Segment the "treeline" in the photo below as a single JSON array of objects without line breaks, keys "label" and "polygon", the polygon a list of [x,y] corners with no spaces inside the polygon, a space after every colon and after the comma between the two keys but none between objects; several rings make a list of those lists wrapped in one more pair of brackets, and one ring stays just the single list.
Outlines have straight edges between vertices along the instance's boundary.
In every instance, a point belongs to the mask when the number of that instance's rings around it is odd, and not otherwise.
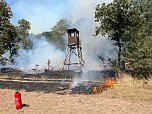
[{"label": "treeline", "polygon": [[114,62],[116,67],[118,67],[121,71],[121,61],[123,61],[127,62],[134,72],[134,76],[138,77],[139,78],[145,78],[147,79],[151,77],[152,73],[152,1],[150,0],[113,0],[113,2],[109,4],[105,4],[105,3],[97,5],[95,13],[95,21],[99,24],[96,28],[96,35],[101,34],[106,36],[115,42],[113,45],[116,45],[118,50],[118,58],[116,62]]}]

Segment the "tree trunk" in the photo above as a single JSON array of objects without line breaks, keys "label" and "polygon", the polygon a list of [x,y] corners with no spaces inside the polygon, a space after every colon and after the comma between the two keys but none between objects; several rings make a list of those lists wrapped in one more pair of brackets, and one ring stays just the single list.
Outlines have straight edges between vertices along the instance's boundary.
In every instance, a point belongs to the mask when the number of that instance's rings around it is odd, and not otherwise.
[{"label": "tree trunk", "polygon": [[118,52],[118,66],[120,69],[121,65],[121,47],[120,38],[118,41],[118,49],[119,47]]}]

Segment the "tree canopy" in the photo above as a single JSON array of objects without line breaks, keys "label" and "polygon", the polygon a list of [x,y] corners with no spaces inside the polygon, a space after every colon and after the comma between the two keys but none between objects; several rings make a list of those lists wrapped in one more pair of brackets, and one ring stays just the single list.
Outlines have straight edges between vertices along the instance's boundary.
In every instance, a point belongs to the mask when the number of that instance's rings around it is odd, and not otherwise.
[{"label": "tree canopy", "polygon": [[107,35],[110,39],[115,41],[116,42],[114,45],[118,46],[118,63],[120,68],[120,62],[123,60],[130,63],[130,64],[133,68],[137,77],[142,77],[146,78],[150,76],[152,72],[151,71],[152,67],[151,63],[152,59],[151,53],[152,53],[150,46],[152,45],[151,30],[152,32],[151,24],[152,26],[152,19],[151,21],[152,15],[151,11],[152,9],[152,2],[149,0],[113,0],[113,2],[109,4],[105,4],[105,3],[97,5],[95,15],[96,20],[94,21],[98,22],[99,26],[96,27],[96,35],[100,34],[105,35]]},{"label": "tree canopy", "polygon": [[64,38],[68,28],[69,28],[70,24],[68,20],[66,19],[60,19],[56,24],[56,25],[52,27],[50,31],[46,32],[43,32],[42,35],[46,37],[49,42],[53,42],[55,46],[63,50],[65,49],[65,39]]},{"label": "tree canopy", "polygon": [[17,53],[17,51],[16,51],[18,47],[18,40],[16,39],[17,35],[17,33],[15,27],[15,26],[10,23],[10,19],[12,16],[13,15],[11,10],[9,6],[5,1],[6,0],[1,0],[0,3],[0,57],[2,57],[2,56],[5,52],[9,51],[10,57],[10,59],[13,55]]},{"label": "tree canopy", "polygon": [[29,39],[28,35],[29,37],[29,31],[31,27],[30,26],[30,22],[24,19],[22,19],[18,21],[18,26],[16,27],[17,29],[18,35],[18,39],[22,40],[21,41],[21,47],[26,50],[28,51],[28,50],[32,49],[33,45],[33,42]]},{"label": "tree canopy", "polygon": [[96,27],[96,35],[100,34],[101,33],[103,35],[108,35],[108,37],[117,42],[114,44],[118,46],[118,63],[120,66],[121,56],[121,52],[123,44],[123,41],[126,40],[124,34],[127,31],[125,30],[136,29],[141,26],[142,20],[141,16],[140,18],[140,13],[138,13],[138,10],[133,6],[132,2],[131,2],[127,0],[114,0],[113,2],[109,4],[104,4],[106,3],[101,4],[96,7],[95,18],[96,18],[96,22],[99,22],[99,26]]},{"label": "tree canopy", "polygon": [[21,46],[25,49],[27,49],[27,50],[32,48],[32,43],[30,39],[28,38],[30,26],[30,23],[24,19],[19,20],[18,25],[18,26],[13,25],[10,21],[10,20],[13,15],[13,14],[10,7],[5,0],[0,0],[0,60],[4,60],[3,57],[4,54],[7,53],[9,54],[9,57],[6,58],[9,60],[13,60],[13,56],[18,54],[18,50]]}]

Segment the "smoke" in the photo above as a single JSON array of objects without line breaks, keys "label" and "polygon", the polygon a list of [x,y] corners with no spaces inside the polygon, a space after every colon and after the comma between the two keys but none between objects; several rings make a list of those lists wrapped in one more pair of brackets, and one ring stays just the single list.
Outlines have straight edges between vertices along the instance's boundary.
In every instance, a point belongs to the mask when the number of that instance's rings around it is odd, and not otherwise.
[{"label": "smoke", "polygon": [[[89,70],[99,70],[103,69],[103,66],[101,62],[98,57],[98,55],[100,55],[105,58],[110,57],[116,57],[116,52],[114,51],[114,47],[112,46],[112,42],[105,37],[104,37],[100,35],[96,37],[92,35],[95,34],[95,27],[97,24],[93,21],[95,20],[94,16],[95,10],[96,5],[105,2],[110,4],[111,0],[101,1],[103,0],[84,0],[86,1],[78,0],[63,0],[65,1],[59,0],[36,0],[38,1],[32,0],[18,0],[14,1],[10,0],[6,0],[10,5],[14,15],[11,21],[16,24],[17,23],[19,19],[23,18],[27,20],[31,23],[31,28],[30,32],[36,34],[41,33],[45,31],[50,31],[51,27],[53,27],[59,19],[64,18],[68,19],[69,20],[73,23],[71,28],[77,28],[80,32],[80,39],[82,42],[83,59],[85,60],[86,65],[86,69]],[[53,66],[57,64],[64,59],[65,53],[60,50],[56,48],[51,44],[46,41],[45,38],[38,39],[36,38],[32,38],[34,41],[34,48],[28,52],[24,50],[20,50],[19,52],[20,56],[17,59],[17,66],[22,69],[30,69],[35,68],[37,63],[39,65],[38,68],[41,69],[47,68],[47,62],[49,58],[51,61],[51,65]]]},{"label": "smoke", "polygon": [[105,37],[101,35],[97,36],[98,37],[93,36],[95,33],[95,22],[93,20],[85,18],[82,19],[78,20],[77,20],[75,24],[72,26],[75,26],[80,32],[80,39],[82,43],[83,57],[85,61],[87,69],[90,70],[102,70],[103,68],[103,64],[102,64],[100,59],[99,61],[98,55],[100,55],[104,58],[116,57],[116,51],[114,49],[113,42],[106,37]]},{"label": "smoke", "polygon": [[33,41],[34,45],[33,49],[28,51],[24,50],[25,49],[20,49],[19,52],[19,57],[16,58],[16,62],[15,66],[22,70],[26,72],[28,71],[28,72],[32,70],[33,69],[40,70],[40,72],[44,71],[44,69],[48,69],[48,59],[50,62],[50,69],[60,62],[63,58],[64,56],[64,52],[59,49],[57,49],[54,45],[49,43],[44,37],[38,38],[37,39],[35,35],[30,35],[30,39]]},{"label": "smoke", "polygon": [[[85,1],[79,0],[15,0],[17,1],[10,0],[6,0],[10,5],[14,15],[12,19],[10,20],[15,24],[17,24],[18,20],[23,18],[27,20],[31,23],[31,28],[30,33],[39,34],[45,31],[50,31],[53,26],[55,25],[58,20],[62,18],[66,18],[67,20],[71,21],[72,25],[71,28],[76,28],[79,30],[80,34],[80,39],[82,44],[83,60],[85,60],[85,67],[81,70],[83,71],[81,77],[78,77],[74,78],[73,83],[73,87],[78,84],[82,80],[93,80],[98,79],[96,73],[97,72],[92,72],[93,74],[88,73],[88,71],[95,70],[104,70],[103,64],[100,59],[99,61],[98,55],[99,55],[106,59],[110,57],[116,57],[116,53],[115,48],[112,44],[114,43],[105,36],[100,35],[96,37],[92,36],[95,34],[95,28],[97,25],[97,23],[95,23],[95,19],[94,17],[96,4],[100,4],[104,2],[109,3],[113,0],[83,0]],[[60,63],[65,57],[65,52],[62,51],[56,48],[53,44],[49,43],[48,42],[44,37],[39,39],[34,35],[29,37],[32,39],[34,43],[34,47],[33,49],[28,51],[28,52],[22,49],[19,50],[19,56],[20,57],[16,58],[16,62],[15,66],[22,70],[27,71],[34,69],[44,70],[44,69],[48,68],[48,60],[50,60],[50,66],[52,67]],[[73,57],[73,60],[71,57],[72,61],[78,59]]]},{"label": "smoke", "polygon": [[[101,72],[96,72],[96,71],[100,71],[105,69],[103,64],[100,59],[99,61],[98,55],[102,56],[105,60],[109,59],[107,58],[116,57],[116,51],[112,41],[108,39],[108,37],[100,35],[96,36],[96,37],[94,36],[95,32],[95,28],[96,24],[93,19],[83,18],[78,20],[73,24],[73,27],[76,27],[80,32],[80,39],[82,43],[83,58],[85,61],[85,66],[82,70],[82,73],[80,77],[76,77],[73,79],[72,88],[79,84],[85,80],[98,80],[102,81],[103,79],[103,75],[105,75]],[[94,69],[95,71],[93,71]]]}]

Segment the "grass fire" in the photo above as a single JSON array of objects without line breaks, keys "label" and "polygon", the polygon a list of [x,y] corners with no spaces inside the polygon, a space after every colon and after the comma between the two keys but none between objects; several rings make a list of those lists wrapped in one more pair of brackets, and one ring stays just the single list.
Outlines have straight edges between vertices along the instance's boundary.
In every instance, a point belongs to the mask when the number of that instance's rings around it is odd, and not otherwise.
[{"label": "grass fire", "polygon": [[17,1],[7,0],[0,0],[0,114],[84,114],[152,114],[152,47],[152,34],[151,29],[152,25],[151,21],[152,17],[152,4],[151,0],[104,0],[91,0],[87,1],[77,0],[76,1],[68,0],[63,1],[59,0],[43,0],[31,1],[21,0]]}]

